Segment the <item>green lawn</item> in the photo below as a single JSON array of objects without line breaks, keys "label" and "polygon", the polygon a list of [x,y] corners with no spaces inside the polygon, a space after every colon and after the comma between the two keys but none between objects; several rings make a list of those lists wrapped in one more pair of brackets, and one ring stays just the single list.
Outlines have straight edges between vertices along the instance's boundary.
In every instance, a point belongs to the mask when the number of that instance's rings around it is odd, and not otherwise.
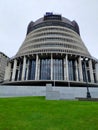
[{"label": "green lawn", "polygon": [[63,100],[57,101],[49,101],[45,100],[45,97],[23,97],[19,98],[0,98],[0,130],[98,130],[98,102],[76,101],[67,101]]}]

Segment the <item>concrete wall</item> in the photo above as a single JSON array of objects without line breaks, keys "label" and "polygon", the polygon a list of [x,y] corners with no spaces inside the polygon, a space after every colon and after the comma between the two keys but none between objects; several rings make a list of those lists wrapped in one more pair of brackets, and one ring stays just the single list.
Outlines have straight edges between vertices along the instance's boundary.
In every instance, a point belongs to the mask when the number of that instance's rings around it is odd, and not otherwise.
[{"label": "concrete wall", "polygon": [[[0,97],[4,97],[19,96],[46,96],[46,87],[34,86],[36,87],[32,86],[0,86]],[[84,87],[52,87],[52,91],[59,91],[60,95],[60,99],[73,99],[77,97],[86,97],[86,95],[87,89]],[[91,95],[93,98],[98,98],[98,88],[89,88]]]}]

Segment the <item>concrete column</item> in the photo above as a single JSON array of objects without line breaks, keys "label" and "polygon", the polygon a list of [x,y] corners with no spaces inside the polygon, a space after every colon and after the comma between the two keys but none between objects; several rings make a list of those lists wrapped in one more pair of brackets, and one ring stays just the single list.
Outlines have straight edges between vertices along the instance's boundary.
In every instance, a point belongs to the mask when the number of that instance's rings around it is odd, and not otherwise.
[{"label": "concrete column", "polygon": [[98,82],[98,63],[96,63],[95,65],[95,69],[96,79],[97,84]]},{"label": "concrete column", "polygon": [[12,81],[16,80],[15,79],[16,71],[17,64],[17,60],[15,58],[14,63],[12,75]]},{"label": "concrete column", "polygon": [[80,81],[83,82],[83,78],[82,69],[81,56],[78,58],[79,65],[79,69]]},{"label": "concrete column", "polygon": [[75,67],[76,70],[75,71],[76,81],[78,81],[78,71],[77,60],[75,60],[75,65],[76,69]]},{"label": "concrete column", "polygon": [[89,68],[90,74],[91,82],[94,82],[94,78],[93,71],[92,62],[90,58],[89,63]]},{"label": "concrete column", "polygon": [[23,62],[22,75],[22,80],[24,80],[25,75],[26,63],[26,58],[24,55]]},{"label": "concrete column", "polygon": [[[64,79],[68,81],[69,80],[69,76],[68,67],[68,55],[66,53],[66,60],[65,58],[66,66],[66,72],[65,70],[66,74],[66,79]],[[64,77],[65,77],[65,76],[64,75]]]},{"label": "concrete column", "polygon": [[88,76],[87,72],[88,68],[86,64],[87,62],[86,58],[85,60],[84,58],[84,65],[86,77],[86,81],[88,84]]},{"label": "concrete column", "polygon": [[36,54],[36,65],[35,76],[35,80],[38,80],[38,61],[39,57],[38,59],[38,54]]},{"label": "concrete column", "polygon": [[28,76],[29,70],[29,60],[28,58],[28,62],[26,66],[27,70],[26,75],[26,80],[28,80]]},{"label": "concrete column", "polygon": [[38,57],[38,71],[37,76],[38,74],[37,79],[38,80],[39,80],[40,74],[40,59]]},{"label": "concrete column", "polygon": [[20,70],[20,63],[18,67],[17,66],[18,73],[17,80],[19,80]]},{"label": "concrete column", "polygon": [[11,63],[9,61],[8,66],[6,66],[4,79],[5,81],[10,80],[11,72]]},{"label": "concrete column", "polygon": [[67,80],[66,73],[66,57],[65,55],[64,62],[64,80]]},{"label": "concrete column", "polygon": [[51,53],[51,80],[53,80],[53,55]]}]

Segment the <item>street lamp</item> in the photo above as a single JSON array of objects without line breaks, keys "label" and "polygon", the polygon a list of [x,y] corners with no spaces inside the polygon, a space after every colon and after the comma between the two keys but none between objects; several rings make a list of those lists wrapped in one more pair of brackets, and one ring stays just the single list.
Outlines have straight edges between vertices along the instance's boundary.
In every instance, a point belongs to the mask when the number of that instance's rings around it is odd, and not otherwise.
[{"label": "street lamp", "polygon": [[87,98],[91,98],[91,94],[90,94],[88,86],[87,87]]},{"label": "street lamp", "polygon": [[87,88],[87,92],[86,95],[87,93],[86,97],[88,98],[91,98],[91,96],[88,85],[88,80],[86,67],[86,62],[84,62],[85,64],[84,63],[85,67],[86,74],[85,72],[86,76],[86,82]]},{"label": "street lamp", "polygon": [[54,68],[53,66],[54,71],[53,69],[54,75],[53,79],[54,77],[54,88],[55,86],[55,66],[56,66],[54,62]]}]

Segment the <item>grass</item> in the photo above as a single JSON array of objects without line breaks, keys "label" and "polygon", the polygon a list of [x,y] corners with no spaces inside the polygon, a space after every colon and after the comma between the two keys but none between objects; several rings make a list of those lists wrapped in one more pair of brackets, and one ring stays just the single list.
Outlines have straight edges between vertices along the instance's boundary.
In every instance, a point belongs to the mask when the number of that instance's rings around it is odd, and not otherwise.
[{"label": "grass", "polygon": [[24,97],[18,98],[20,97],[16,98],[0,98],[0,130],[98,130],[98,104],[97,102],[77,101],[67,101],[63,100],[57,101],[49,101],[45,100],[45,97]]}]

